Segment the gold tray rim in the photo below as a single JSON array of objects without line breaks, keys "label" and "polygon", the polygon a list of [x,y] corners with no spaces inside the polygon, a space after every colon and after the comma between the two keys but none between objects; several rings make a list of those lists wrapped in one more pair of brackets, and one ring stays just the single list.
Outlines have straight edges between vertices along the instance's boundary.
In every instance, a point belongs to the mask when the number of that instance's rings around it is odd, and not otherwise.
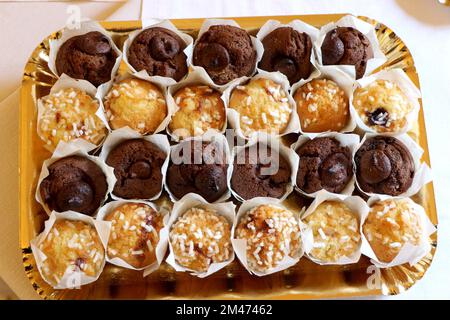
[{"label": "gold tray rim", "polygon": [[[27,163],[22,147],[26,146],[27,141],[24,132],[27,128],[27,117],[26,108],[22,106],[30,102],[30,97],[32,82],[24,72],[20,94],[19,118],[19,223],[20,248],[24,257],[23,263],[26,271],[27,265],[25,260],[26,252],[29,248],[29,225],[27,213],[24,207],[29,190],[24,185],[24,176],[21,169],[25,167]],[[227,292],[202,299],[240,299],[244,298],[251,299],[303,299],[359,297],[381,295],[395,295],[407,290],[415,284],[418,279],[404,289],[396,290],[370,289],[355,291],[351,290],[337,294],[333,292],[307,293],[299,293],[294,289],[288,289],[281,293],[260,294],[256,296],[249,296],[244,293]],[[289,15],[267,16],[227,17],[219,17],[219,19],[233,19],[244,28],[251,29],[256,29],[255,24],[260,24],[260,20],[278,20],[284,23],[297,19],[315,25],[322,25],[331,20],[335,21],[348,14],[315,14],[311,15]],[[111,32],[118,30],[123,32],[134,30],[142,27],[142,20],[128,20],[126,21],[98,21],[104,28]],[[419,127],[421,132],[418,142],[424,151],[422,160],[431,167],[426,128],[424,117],[422,99],[420,99]],[[429,195],[427,200],[429,207],[428,215],[437,228],[438,222],[433,182],[424,187]],[[206,18],[194,18],[192,19],[169,19],[177,28],[187,30],[199,29],[192,26],[193,22],[199,26]],[[401,38],[396,35],[397,39],[404,45],[405,49],[409,52],[413,70],[413,81],[420,90],[420,80],[414,65],[414,60],[406,45]],[[30,283],[42,299],[49,298],[43,290],[39,290],[39,285],[29,276]],[[430,266],[435,253],[435,248],[437,244],[437,231],[432,238],[433,247],[431,260],[419,278],[423,276]],[[62,30],[58,30],[41,41],[32,53],[25,66],[29,64],[34,51],[40,47],[43,42]],[[356,16],[367,21],[373,21],[390,29],[381,22],[364,16]],[[176,296],[167,299],[185,299],[190,297]],[[324,23],[316,22],[321,19]]]}]

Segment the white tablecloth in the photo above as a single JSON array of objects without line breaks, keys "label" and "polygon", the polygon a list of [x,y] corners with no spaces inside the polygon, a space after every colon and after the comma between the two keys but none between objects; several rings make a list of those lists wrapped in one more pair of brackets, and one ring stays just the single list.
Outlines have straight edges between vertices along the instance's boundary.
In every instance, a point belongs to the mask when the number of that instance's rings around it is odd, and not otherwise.
[{"label": "white tablecloth", "polygon": [[[439,217],[439,246],[434,261],[424,278],[411,289],[395,298],[421,299],[426,298],[450,298],[450,274],[447,269],[450,258],[450,220],[447,213],[450,206],[448,194],[450,190],[450,150],[448,140],[450,136],[450,8],[438,4],[436,0],[248,0],[193,0],[149,1],[143,0],[142,13],[144,18],[174,18],[309,14],[326,13],[350,13],[369,16],[382,22],[391,27],[404,41],[412,52],[421,81],[423,100],[433,171]],[[63,25],[66,19],[65,10],[68,3],[0,3],[0,43],[9,45],[2,47],[2,59],[0,59],[0,102],[19,86],[23,67],[31,51],[42,38]],[[0,181],[11,181],[11,172],[16,168],[17,110],[17,94],[13,94],[7,101],[0,104],[0,145],[5,149],[1,151]],[[5,281],[21,297],[32,297],[32,293],[23,291],[26,279],[21,279],[20,261],[16,261],[18,270],[12,271],[3,266],[5,260],[12,258],[4,256],[17,241],[17,211],[11,212],[4,210],[1,214],[0,247],[1,251],[0,274]],[[83,3],[81,7],[83,16],[95,19],[104,19],[120,9],[115,19],[136,19],[140,1],[134,1],[123,10],[121,3]],[[3,187],[0,196],[1,208],[17,208],[14,190],[2,192],[13,186]],[[14,180],[14,189],[18,185]]]}]

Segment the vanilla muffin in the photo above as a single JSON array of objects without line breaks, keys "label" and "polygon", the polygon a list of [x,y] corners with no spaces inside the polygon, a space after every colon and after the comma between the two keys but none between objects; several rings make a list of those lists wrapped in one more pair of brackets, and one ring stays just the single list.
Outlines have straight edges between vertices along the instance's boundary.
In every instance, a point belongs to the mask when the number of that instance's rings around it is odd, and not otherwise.
[{"label": "vanilla muffin", "polygon": [[102,121],[96,114],[99,108],[99,102],[84,91],[74,88],[66,88],[50,94],[40,100],[41,106],[37,124],[39,137],[42,139],[48,149],[53,151],[60,141],[68,142],[74,139],[81,138],[98,146],[105,138],[107,134],[107,129],[105,125]]},{"label": "vanilla muffin", "polygon": [[314,79],[301,87],[295,92],[294,96],[301,125],[303,132],[317,133],[319,132],[334,131],[339,132],[345,128],[350,120],[349,104],[348,99],[343,89],[338,86],[334,81],[326,79]]},{"label": "vanilla muffin", "polygon": [[82,221],[73,221],[60,219],[55,222],[45,239],[40,243],[39,248],[47,257],[42,263],[41,268],[42,275],[48,282],[54,286],[58,284],[66,272],[80,272],[89,277],[96,277],[101,272],[104,265],[105,255],[105,251],[99,236],[95,228],[91,225]]},{"label": "vanilla muffin", "polygon": [[419,245],[423,231],[420,217],[418,213],[412,205],[407,199],[388,199],[390,200],[380,201],[372,205],[369,213],[363,225],[363,232],[372,249],[379,260],[386,263],[393,261],[400,251],[405,243],[409,243],[413,245]]},{"label": "vanilla muffin", "polygon": [[213,210],[195,207],[188,210],[180,216],[172,226],[170,231],[169,238],[175,259],[178,264],[188,269],[199,273],[206,272],[212,263],[218,263],[227,261],[232,258],[231,231],[231,225],[226,218],[220,215]]},{"label": "vanilla muffin", "polygon": [[287,255],[294,259],[300,257],[302,250],[302,245],[300,232],[299,219],[295,214],[281,207],[273,205],[260,205],[248,211],[240,220],[236,228],[235,235],[236,239],[243,239],[247,241],[247,262],[250,270],[263,273],[268,272],[277,267]]},{"label": "vanilla muffin", "polygon": [[378,133],[394,133],[403,129],[407,124],[407,118],[414,108],[407,97],[396,83],[385,80],[376,80],[367,86],[355,90],[353,98],[353,105],[357,113],[364,123]]},{"label": "vanilla muffin", "polygon": [[142,134],[153,134],[158,127],[166,117],[168,113],[166,102],[163,93],[156,85],[144,80],[133,78],[128,78],[118,83],[114,84],[106,96],[104,102],[107,118],[112,129],[117,129],[127,126],[136,131]]},{"label": "vanilla muffin", "polygon": [[236,110],[240,116],[240,127],[244,135],[248,136],[255,132],[260,131],[275,134],[280,134],[284,132],[290,120],[292,109],[287,98],[287,94],[281,85],[269,79],[260,78],[251,80],[245,85],[239,85],[232,91],[229,102],[229,108]]},{"label": "vanilla muffin", "polygon": [[116,208],[104,217],[104,221],[111,221],[111,232],[107,248],[107,254],[109,259],[116,258],[120,258],[135,268],[142,268],[150,265],[156,261],[156,247],[160,239],[159,234],[160,230],[164,227],[163,219],[163,215],[148,205],[143,203],[124,203]]},{"label": "vanilla muffin", "polygon": [[314,212],[307,216],[304,221],[311,230],[313,235],[314,242],[313,249],[308,253],[311,257],[324,262],[336,262],[340,259],[346,257],[351,257],[359,248],[361,244],[361,237],[359,231],[359,223],[355,214],[345,203],[336,201],[325,201],[318,205]]},{"label": "vanilla muffin", "polygon": [[177,91],[173,97],[175,102],[179,109],[173,116],[169,125],[170,130],[183,138],[202,135],[209,129],[214,129],[218,131],[222,130],[226,122],[224,101],[221,98],[221,93],[205,85],[195,85],[191,86],[187,86]]}]

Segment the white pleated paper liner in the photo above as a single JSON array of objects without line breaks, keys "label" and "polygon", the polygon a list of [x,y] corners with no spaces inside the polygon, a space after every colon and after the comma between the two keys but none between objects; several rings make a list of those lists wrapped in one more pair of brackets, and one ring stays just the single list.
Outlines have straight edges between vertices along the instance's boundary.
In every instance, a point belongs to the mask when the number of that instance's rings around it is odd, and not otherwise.
[{"label": "white pleated paper liner", "polygon": [[[95,149],[94,145],[82,139],[77,139],[68,143],[61,141],[58,145],[51,157],[43,162],[41,171],[38,180],[35,194],[35,198],[42,206],[48,215],[50,215],[52,211],[41,197],[40,190],[40,184],[49,174],[49,166],[60,159],[71,156],[80,156],[88,159],[94,162],[102,171],[105,175],[108,188],[103,201],[102,202],[99,207],[107,200],[109,194],[112,192],[116,179],[113,172],[113,168],[105,164],[99,157],[90,155],[88,153],[89,151]],[[95,216],[94,212],[93,216]]]},{"label": "white pleated paper liner", "polygon": [[[196,42],[194,43],[194,47],[203,34],[204,33],[209,30],[210,27],[216,25],[228,25],[236,27],[241,28],[237,22],[233,20],[225,19],[205,19],[199,31]],[[264,48],[260,40],[255,37],[250,36],[253,47],[256,52],[256,58],[255,67],[252,76],[256,73],[258,64],[261,59],[263,54]],[[234,85],[235,83],[240,82],[244,78],[248,77],[241,77],[232,80],[226,84],[222,85],[215,84],[223,90],[230,86]],[[189,63],[192,69],[200,68],[206,71],[203,67],[194,65],[193,60],[192,54],[189,58]]]},{"label": "white pleated paper liner", "polygon": [[[369,208],[364,200],[357,196],[341,196],[322,190],[317,193],[315,199],[305,212],[303,214],[301,218],[303,220],[310,215],[314,213],[318,206],[325,201],[336,201],[345,204],[352,212],[357,219],[359,227],[358,231],[361,233],[361,229],[360,227],[364,217],[366,217],[369,210]],[[362,240],[357,250],[350,256],[344,256],[336,261],[325,261],[315,258],[310,254],[314,247],[315,243],[312,229],[304,222],[302,220],[302,227],[305,255],[312,261],[321,265],[343,265],[356,263],[360,260],[361,254],[361,248]]]},{"label": "white pleated paper liner", "polygon": [[[430,167],[425,163],[421,161],[423,150],[408,134],[403,134],[395,137],[398,140],[405,146],[410,153],[414,162],[415,172],[413,180],[411,185],[408,190],[397,196],[400,197],[410,197],[414,195],[419,192],[421,188],[427,184],[432,181],[432,175]],[[377,196],[382,200],[388,198],[392,197],[389,195],[366,192],[359,186],[357,175],[356,178],[356,185],[360,191],[369,197]],[[379,136],[389,136],[389,135],[369,133],[366,133],[357,148],[356,153],[365,142],[365,141],[371,138]],[[356,163],[354,160],[354,164],[355,174],[357,169]]]},{"label": "white pleated paper liner", "polygon": [[106,248],[111,227],[110,222],[100,221],[96,220],[86,215],[72,211],[67,211],[59,213],[53,211],[50,215],[49,219],[45,221],[44,231],[31,241],[30,244],[40,275],[45,281],[55,289],[74,289],[80,286],[91,283],[97,280],[104,268],[106,260],[104,259],[101,269],[95,277],[88,276],[83,272],[79,270],[77,271],[72,270],[68,267],[64,275],[56,285],[54,285],[49,281],[41,270],[43,262],[48,258],[39,248],[40,244],[44,241],[52,229],[53,226],[56,221],[61,220],[81,221],[95,227],[106,254]]},{"label": "white pleated paper liner", "polygon": [[[341,70],[335,67],[325,68],[322,66],[318,66],[315,72],[311,75],[309,79],[300,81],[292,85],[291,92],[290,91],[295,106],[295,110],[297,113],[297,105],[294,99],[295,94],[298,89],[316,79],[325,79],[330,80],[336,83],[345,93],[346,97],[349,107],[349,120],[347,124],[340,132],[346,133],[347,132],[353,132],[356,127],[356,122],[354,116],[351,111],[352,110],[351,106],[352,96],[354,88],[354,80],[347,74]],[[314,137],[322,133],[323,132],[304,132],[302,129],[300,116],[298,115],[300,123],[299,127],[302,134]]]},{"label": "white pleated paper liner", "polygon": [[[175,110],[172,108],[173,106],[167,103],[167,98],[168,94],[167,87],[171,84],[170,78],[162,77],[149,77],[145,70],[133,73],[126,72],[114,78],[114,80],[98,88],[96,97],[101,103],[103,109],[106,112],[104,105],[105,98],[108,93],[112,89],[113,85],[127,79],[133,78],[141,80],[146,81],[158,87],[164,97],[167,107],[167,114],[166,116],[152,134],[155,134],[165,130]],[[113,130],[108,123],[108,127],[110,131]],[[106,120],[108,118],[105,116]]]},{"label": "white pleated paper liner", "polygon": [[395,197],[386,197],[382,199],[378,196],[373,196],[368,201],[368,205],[371,206],[377,202],[390,199],[403,199],[409,202],[419,217],[423,231],[420,238],[420,243],[416,246],[409,242],[405,243],[397,255],[392,261],[388,263],[380,261],[375,254],[363,232],[363,226],[369,212],[362,216],[361,224],[362,244],[362,254],[370,258],[372,263],[379,268],[389,268],[407,263],[412,266],[416,264],[431,251],[431,246],[429,238],[436,230],[436,228],[430,220],[425,211],[424,208],[409,198]]},{"label": "white pleated paper liner", "polygon": [[136,204],[144,204],[163,215],[163,221],[164,227],[159,232],[159,240],[155,248],[155,252],[156,260],[152,264],[139,268],[135,268],[124,260],[118,257],[110,258],[107,249],[105,254],[107,262],[123,268],[140,271],[143,271],[143,275],[144,277],[157,270],[164,259],[167,250],[168,240],[168,229],[169,213],[165,209],[159,208],[154,204],[148,201],[132,200],[119,200],[115,201],[112,201],[104,205],[99,211],[96,218],[99,221],[104,221],[105,217],[119,207],[125,204],[135,203]]},{"label": "white pleated paper liner", "polygon": [[[314,45],[318,38],[319,34],[319,30],[316,28],[300,20],[296,19],[291,21],[287,24],[283,24],[276,20],[268,20],[259,30],[256,36],[257,39],[261,41],[269,34],[273,31],[279,28],[284,27],[291,27],[296,31],[300,33],[305,33],[310,37],[312,45],[310,61],[312,68],[310,76],[306,79],[302,79],[299,81],[308,81],[314,78],[319,72],[317,68],[316,58],[315,54]],[[258,67],[258,71],[263,70]]]},{"label": "white pleated paper liner", "polygon": [[258,132],[264,132],[262,131],[254,131],[248,136],[245,135],[241,129],[240,124],[240,113],[234,109],[230,108],[229,105],[230,98],[235,88],[240,85],[244,85],[252,79],[269,79],[280,85],[285,92],[288,100],[288,103],[291,109],[291,113],[289,121],[284,131],[274,135],[280,137],[292,133],[298,133],[300,130],[300,124],[296,110],[296,104],[289,92],[290,87],[289,82],[286,76],[279,72],[268,72],[261,70],[253,78],[247,77],[242,77],[235,81],[226,88],[224,92],[223,97],[226,103],[227,111],[227,116],[230,127],[234,129],[238,137],[245,139],[249,139],[250,137]]},{"label": "white pleated paper liner", "polygon": [[[224,135],[219,133],[214,130],[208,130],[206,133],[200,136],[192,137],[184,139],[183,141],[170,147],[171,161],[174,163],[178,164],[183,161],[184,158],[180,156],[180,152],[184,150],[183,154],[190,154],[191,148],[191,143],[212,142],[217,142],[221,147],[220,149],[224,152],[225,156],[224,160],[228,164],[227,171],[227,186],[229,186],[233,169],[233,160],[229,146],[227,140]],[[167,192],[172,202],[176,202],[180,200],[172,193],[166,179],[164,185]],[[227,191],[218,199],[213,203],[217,203],[225,201],[231,197],[231,193],[228,187]],[[173,161],[175,158],[176,162]]]},{"label": "white pleated paper liner", "polygon": [[[206,72],[204,68],[196,68],[189,73],[186,78],[182,80],[178,83],[169,87],[168,89],[167,100],[168,107],[173,111],[172,116],[180,109],[175,101],[174,96],[177,92],[179,90],[192,85],[205,85],[217,91],[222,93],[221,98],[224,104],[225,112],[225,119],[223,127],[219,130],[216,130],[219,133],[224,133],[227,127],[226,110],[226,103],[224,98],[223,93],[224,88],[216,85],[211,79]],[[166,129],[169,136],[175,141],[179,141],[181,138],[177,133],[178,128],[174,133],[170,129],[168,125]],[[211,128],[210,130],[215,130]]]},{"label": "white pleated paper liner", "polygon": [[[396,132],[388,132],[382,133],[388,135],[396,135],[408,132],[413,126],[417,120],[420,108],[419,100],[421,97],[421,92],[402,69],[398,69],[383,70],[377,73],[358,80],[354,85],[353,92],[357,89],[366,87],[377,80],[385,80],[397,84],[402,92],[404,93],[412,107],[412,111],[407,114],[406,119],[407,120],[405,126]],[[365,132],[378,132],[375,128],[368,126],[360,117],[353,104],[353,93],[350,100],[350,108],[352,116],[355,120],[358,127]]]},{"label": "white pleated paper liner", "polygon": [[[107,130],[109,128],[108,121],[107,121],[101,102],[97,97],[97,88],[89,82],[85,80],[76,79],[72,78],[65,74],[62,74],[52,87],[48,95],[37,100],[37,106],[38,113],[37,120],[37,133],[43,141],[43,133],[41,132],[39,123],[45,110],[45,106],[43,100],[47,98],[50,95],[57,93],[58,91],[71,88],[76,89],[83,91],[94,99],[98,101],[99,106],[95,114],[104,124]],[[44,147],[51,152],[53,152],[56,146],[55,147],[44,144]],[[92,144],[94,149],[101,146],[104,140],[97,145]],[[106,139],[107,134],[106,132],[105,137]]]},{"label": "white pleated paper liner", "polygon": [[[249,210],[261,205],[273,205],[289,211],[282,203],[283,202],[278,199],[263,197],[259,197],[243,202],[241,205],[236,215],[232,231],[232,242],[235,253],[241,263],[249,273],[260,277],[272,274],[289,268],[297,264],[304,253],[303,242],[303,238],[301,235],[301,249],[295,257],[285,256],[276,267],[269,270],[263,273],[250,268],[247,261],[247,240],[235,238],[235,231],[240,221]],[[300,224],[300,218],[296,213],[296,215]]]},{"label": "white pleated paper liner", "polygon": [[[183,51],[187,58],[186,59],[188,65],[192,55],[193,45],[193,38],[187,34],[181,32],[175,27],[173,23],[168,20],[150,19],[152,20],[142,20],[142,29],[136,30],[129,33],[128,37],[123,46],[123,60],[129,69],[133,74],[138,72],[131,64],[128,60],[128,51],[135,38],[142,32],[147,29],[158,27],[162,28],[167,29],[175,33],[185,42],[186,46]],[[145,69],[140,71],[138,71],[147,78],[149,81],[164,82],[168,85],[172,85],[178,82],[172,78],[155,75],[151,77]]]},{"label": "white pleated paper liner", "polygon": [[[124,127],[119,129],[112,131],[105,141],[103,145],[102,150],[99,157],[105,164],[110,152],[121,143],[128,140],[135,139],[141,139],[149,142],[157,146],[165,155],[165,159],[161,168],[162,178],[161,186],[160,187],[160,191],[149,199],[133,199],[136,200],[144,200],[151,201],[159,198],[162,192],[165,181],[167,169],[169,161],[170,155],[170,145],[166,135],[160,134],[147,135],[143,135],[133,130],[128,127]],[[115,200],[134,200],[132,199],[124,199],[114,194],[113,190],[110,196]]]},{"label": "white pleated paper liner", "polygon": [[348,74],[354,79],[356,78],[356,73],[354,65],[336,65],[324,66],[322,62],[322,56],[321,47],[325,37],[328,32],[338,27],[351,27],[358,30],[367,37],[372,47],[374,58],[368,60],[364,76],[369,74],[382,65],[388,60],[381,50],[374,26],[351,15],[347,15],[336,22],[332,22],[324,26],[320,29],[318,38],[315,44],[317,62],[320,67],[324,69],[337,68]]},{"label": "white pleated paper liner", "polygon": [[[251,137],[244,146],[234,146],[232,152],[233,166],[237,156],[246,149],[251,147],[257,144],[271,148],[274,152],[285,159],[289,164],[291,171],[290,180],[286,187],[286,190],[282,197],[278,200],[282,201],[286,199],[293,190],[296,179],[299,163],[299,159],[297,154],[292,149],[287,147],[277,138],[275,136],[260,132]],[[241,202],[245,201],[232,187],[230,178],[229,183],[229,188],[234,198]],[[263,154],[267,154],[267,150],[265,150]],[[255,149],[259,152],[260,148]]]},{"label": "white pleated paper liner", "polygon": [[[232,227],[235,217],[235,205],[231,202],[213,203],[209,203],[199,195],[190,192],[174,204],[168,224],[168,233],[170,233],[172,226],[177,220],[181,216],[187,211],[192,208],[197,207],[214,211],[219,215],[223,216],[229,223]],[[234,253],[232,249],[231,257],[226,261],[218,263],[211,263],[207,271],[200,273],[182,266],[177,261],[169,238],[169,254],[166,260],[166,262],[179,272],[188,272],[192,275],[200,278],[204,278],[218,271],[231,263],[234,259]]]},{"label": "white pleated paper liner", "polygon": [[60,39],[49,40],[49,57],[48,66],[52,73],[58,77],[59,77],[56,66],[56,60],[57,54],[61,46],[69,39],[73,37],[83,35],[87,33],[96,31],[101,33],[107,37],[111,46],[112,50],[116,52],[117,56],[116,60],[111,72],[111,80],[100,85],[99,87],[106,85],[112,81],[117,72],[119,68],[122,57],[122,53],[117,46],[116,46],[108,32],[96,21],[86,21],[80,23],[80,28],[76,28],[72,29],[68,28],[64,28],[61,32],[62,33]]},{"label": "white pleated paper liner", "polygon": [[[301,135],[295,143],[291,145],[291,149],[297,154],[296,151],[303,145],[307,142],[313,140],[317,138],[323,138],[327,137],[336,139],[342,147],[349,147],[351,154],[351,159],[353,166],[352,177],[345,187],[340,193],[334,195],[347,196],[351,196],[354,190],[356,178],[354,172],[354,166],[353,159],[359,145],[360,141],[360,137],[355,134],[346,134],[334,132],[329,132],[316,135],[314,138],[310,136],[306,135]],[[308,197],[313,198],[317,197],[323,189],[317,191],[313,193],[308,193],[299,188],[296,183],[297,179],[298,168],[297,166],[295,179],[293,180],[296,191],[303,195]],[[302,161],[300,157],[298,162]]]}]

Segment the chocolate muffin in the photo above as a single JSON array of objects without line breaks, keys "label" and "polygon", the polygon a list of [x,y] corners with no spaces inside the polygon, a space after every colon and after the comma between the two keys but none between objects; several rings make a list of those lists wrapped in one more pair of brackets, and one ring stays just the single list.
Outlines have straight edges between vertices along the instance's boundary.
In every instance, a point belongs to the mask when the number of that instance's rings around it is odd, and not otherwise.
[{"label": "chocolate muffin", "polygon": [[393,137],[381,136],[376,136],[365,141],[363,145],[360,147],[355,156],[356,174],[359,186],[364,192],[372,193],[385,194],[395,196],[399,195],[407,191],[411,185],[415,174],[415,167],[413,159],[409,151],[405,145],[397,139]]},{"label": "chocolate muffin", "polygon": [[116,183],[113,190],[113,194],[124,199],[150,199],[159,193],[162,187],[163,175],[161,169],[167,155],[156,145],[148,141],[141,139],[130,139],[119,144],[107,155],[106,163],[110,166],[114,168],[114,173],[117,179]]},{"label": "chocolate muffin", "polygon": [[98,31],[94,31],[88,33],[70,38],[61,46],[57,53],[56,60],[56,68],[58,75],[65,73],[73,78],[86,80],[97,86],[110,80],[112,70],[116,62],[117,54],[113,49],[108,37]]},{"label": "chocolate muffin", "polygon": [[108,189],[106,177],[104,173],[98,165],[89,159],[81,156],[70,156],[58,160],[48,167],[49,174],[40,184],[40,191],[41,197],[50,210],[54,210],[60,212],[71,210],[89,215],[94,214],[96,210],[100,207],[105,198]]},{"label": "chocolate muffin", "polygon": [[356,70],[356,79],[362,78],[364,76],[368,60],[374,58],[372,47],[367,37],[359,31],[351,27],[337,27],[327,33],[321,46],[322,54],[322,61],[323,65],[354,65]]},{"label": "chocolate muffin", "polygon": [[204,68],[215,83],[222,85],[227,83],[234,79],[244,76],[249,76],[254,72],[256,61],[256,51],[253,47],[251,39],[248,33],[244,30],[234,26],[226,25],[213,25],[198,40],[193,52],[193,64]]},{"label": "chocolate muffin", "polygon": [[144,30],[136,36],[129,48],[127,55],[129,63],[138,71],[145,69],[150,76],[161,76],[173,78],[174,80],[178,81],[184,77],[188,71],[187,58],[183,51],[186,45],[182,38],[172,31],[161,27],[155,27]]},{"label": "chocolate muffin", "polygon": [[[219,199],[227,190],[227,170],[228,166],[225,153],[222,147],[215,142],[202,142],[190,140],[180,143],[175,151],[172,155],[167,174],[167,187],[174,196],[179,199],[189,193],[195,193],[200,195],[209,202],[213,202]],[[180,157],[179,161],[175,160],[174,156]],[[186,156],[185,152],[189,152]]]},{"label": "chocolate muffin", "polygon": [[291,170],[288,160],[271,148],[258,144],[246,148],[237,154],[235,158],[233,173],[231,181],[231,186],[236,193],[245,200],[251,199],[257,197],[263,197],[282,198],[285,193],[290,182]]},{"label": "chocolate muffin", "polygon": [[312,46],[311,38],[305,33],[301,33],[290,27],[280,27],[269,33],[262,41],[264,48],[264,54],[259,64],[259,68],[271,72],[278,71],[286,75],[290,83],[292,84],[302,79],[307,79],[310,75],[312,70],[312,66],[310,61]]},{"label": "chocolate muffin", "polygon": [[340,193],[348,184],[352,177],[353,170],[351,150],[347,147],[341,146],[337,139],[329,137],[321,137],[309,141],[300,146],[296,151],[300,158],[296,181],[297,187],[306,193],[313,193],[322,189],[335,193]]}]

